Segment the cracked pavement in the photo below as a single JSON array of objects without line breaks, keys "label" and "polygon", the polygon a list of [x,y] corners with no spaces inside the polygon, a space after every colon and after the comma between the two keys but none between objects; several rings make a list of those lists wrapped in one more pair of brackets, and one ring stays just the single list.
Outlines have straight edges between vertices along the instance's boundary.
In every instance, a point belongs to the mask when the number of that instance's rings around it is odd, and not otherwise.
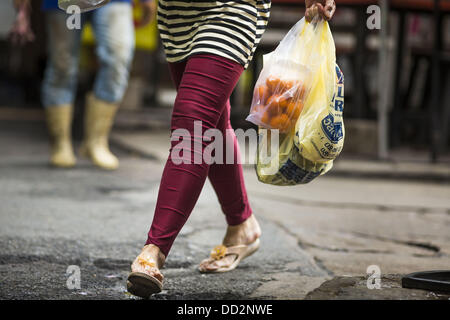
[{"label": "cracked pavement", "polygon": [[[220,243],[226,225],[213,189],[207,184],[192,215],[174,245],[163,271],[166,278],[164,291],[152,299],[449,299],[448,295],[419,290],[401,289],[400,275],[423,270],[446,269],[450,264],[450,190],[447,182],[400,181],[326,175],[306,186],[280,187],[264,185],[258,182],[252,168],[246,168],[245,172],[250,201],[262,227],[261,249],[232,272],[218,275],[202,275],[197,270],[197,264],[208,255],[210,249]],[[2,151],[0,159],[0,299],[136,299],[125,292],[126,279],[132,260],[138,253],[146,238],[154,207],[166,150],[164,136],[149,131],[144,133],[150,148],[154,149],[154,156],[141,157],[139,151],[126,147],[126,138],[112,148],[121,160],[121,168],[114,173],[94,169],[87,160],[80,159],[76,168],[69,170],[52,169],[47,164],[48,148],[43,124],[39,122],[1,122],[0,127],[0,144]],[[366,268],[371,265],[379,265],[381,272],[381,290],[368,290]],[[66,271],[69,265],[79,265],[81,273],[81,290],[69,290],[66,285],[68,277]],[[128,139],[133,139],[133,133],[128,133]]]}]

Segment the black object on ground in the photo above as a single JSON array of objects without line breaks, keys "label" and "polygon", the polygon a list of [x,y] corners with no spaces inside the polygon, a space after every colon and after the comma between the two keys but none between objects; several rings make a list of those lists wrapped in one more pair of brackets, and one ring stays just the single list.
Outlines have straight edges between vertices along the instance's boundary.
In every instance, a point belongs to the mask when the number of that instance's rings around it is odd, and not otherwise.
[{"label": "black object on ground", "polygon": [[443,292],[450,292],[450,270],[445,271],[428,271],[412,273],[407,275],[402,278],[402,288],[420,289],[432,291]]}]

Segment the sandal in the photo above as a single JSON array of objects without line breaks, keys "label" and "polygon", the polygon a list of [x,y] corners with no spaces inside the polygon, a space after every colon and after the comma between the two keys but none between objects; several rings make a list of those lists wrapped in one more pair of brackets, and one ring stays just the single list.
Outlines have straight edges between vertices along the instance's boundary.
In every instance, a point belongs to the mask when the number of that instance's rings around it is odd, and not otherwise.
[{"label": "sandal", "polygon": [[[131,272],[128,277],[127,282],[127,291],[133,295],[138,296],[142,298],[147,299],[153,294],[161,292],[163,287],[163,283],[155,277],[142,272]],[[138,257],[140,263],[144,264],[147,267],[154,268],[157,266],[153,263]]]},{"label": "sandal", "polygon": [[224,266],[214,270],[210,270],[203,268],[199,265],[199,271],[203,273],[221,273],[230,271],[236,268],[240,262],[240,261],[256,252],[259,248],[260,244],[259,238],[252,243],[247,245],[239,245],[235,246],[227,247],[223,245],[216,246],[211,252],[211,257],[205,261],[211,262],[220,260],[227,256],[233,255],[237,257],[235,259],[229,266]]}]

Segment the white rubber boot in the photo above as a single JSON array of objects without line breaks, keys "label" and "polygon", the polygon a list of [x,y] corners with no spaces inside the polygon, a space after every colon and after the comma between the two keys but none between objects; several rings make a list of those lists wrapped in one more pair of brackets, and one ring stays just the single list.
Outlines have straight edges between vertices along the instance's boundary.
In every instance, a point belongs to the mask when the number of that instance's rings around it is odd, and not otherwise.
[{"label": "white rubber boot", "polygon": [[45,108],[46,119],[51,141],[51,153],[50,162],[52,166],[67,168],[72,167],[76,164],[76,160],[73,149],[71,138],[71,128],[73,113],[73,107],[68,104],[64,105],[53,106]]},{"label": "white rubber boot", "polygon": [[116,156],[112,154],[109,149],[108,140],[109,134],[119,105],[106,102],[98,99],[92,94],[92,93],[87,95],[84,122],[84,139],[80,151],[82,155],[91,159],[94,164],[103,169],[114,170],[119,167],[119,162]]}]

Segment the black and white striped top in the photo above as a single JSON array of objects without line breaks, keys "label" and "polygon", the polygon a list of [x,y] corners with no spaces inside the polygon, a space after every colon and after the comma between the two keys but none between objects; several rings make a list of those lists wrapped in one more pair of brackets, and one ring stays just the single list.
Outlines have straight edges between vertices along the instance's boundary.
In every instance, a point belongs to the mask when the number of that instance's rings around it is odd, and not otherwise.
[{"label": "black and white striped top", "polygon": [[231,59],[241,64],[246,68],[253,57],[257,45],[260,41],[268,22],[271,4],[270,0],[221,0],[217,1],[197,0],[183,1],[185,0],[158,0],[158,27],[168,62],[176,62],[181,61],[193,54],[200,53],[211,53]]}]

